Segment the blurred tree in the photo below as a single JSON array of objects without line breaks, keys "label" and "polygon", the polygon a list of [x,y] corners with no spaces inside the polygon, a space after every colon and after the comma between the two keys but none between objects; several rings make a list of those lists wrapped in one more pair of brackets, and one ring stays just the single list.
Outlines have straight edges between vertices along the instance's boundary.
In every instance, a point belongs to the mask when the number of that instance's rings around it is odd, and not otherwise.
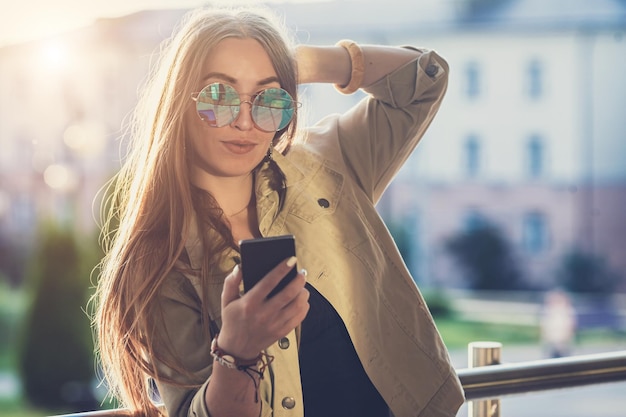
[{"label": "blurred tree", "polygon": [[455,313],[451,299],[444,293],[446,292],[436,289],[430,289],[428,290],[422,290],[422,294],[426,302],[426,304],[432,316],[436,319],[453,317]]},{"label": "blurred tree", "polygon": [[[89,319],[83,310],[87,300],[90,283],[89,272],[85,270],[81,251],[71,230],[53,225],[46,225],[42,230],[31,264],[33,267],[28,277],[33,299],[25,321],[19,365],[25,395],[29,402],[38,407],[71,412],[94,410],[99,407],[92,393],[91,386],[94,376],[93,345]],[[85,248],[93,245],[80,245]]]},{"label": "blurred tree", "polygon": [[617,289],[620,279],[619,275],[610,269],[605,260],[596,255],[576,249],[564,256],[557,276],[560,284],[566,289],[572,292],[585,293],[592,293],[600,295],[606,295],[610,294]]},{"label": "blurred tree", "polygon": [[520,288],[521,276],[509,245],[507,241],[495,226],[485,223],[479,226],[450,238],[445,244],[445,248],[455,259],[464,271],[469,281],[470,287],[477,290],[511,290]]}]

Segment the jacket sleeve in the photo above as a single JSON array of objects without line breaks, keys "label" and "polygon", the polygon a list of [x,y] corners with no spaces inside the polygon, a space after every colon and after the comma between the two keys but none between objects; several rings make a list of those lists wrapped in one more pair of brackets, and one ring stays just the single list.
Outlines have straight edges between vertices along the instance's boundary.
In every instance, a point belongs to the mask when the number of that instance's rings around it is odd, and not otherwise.
[{"label": "jacket sleeve", "polygon": [[[181,274],[173,272],[167,277],[164,287],[160,291],[157,301],[160,309],[154,318],[153,346],[160,360],[153,359],[159,375],[156,382],[160,397],[170,417],[198,416],[208,416],[203,394],[212,370],[212,359],[210,355],[208,337],[201,319],[200,302],[192,287]],[[186,386],[162,382],[160,378],[171,379]],[[174,369],[174,363],[183,368],[185,372]]]},{"label": "jacket sleeve", "polygon": [[[167,283],[161,291],[158,299],[163,313],[157,316],[155,347],[160,358],[177,358],[179,364],[185,371],[176,370],[162,361],[156,363],[159,375],[172,379],[179,384],[157,381],[159,395],[167,411],[168,417],[210,417],[204,398],[213,368],[213,361],[210,350],[209,332],[204,329],[207,324],[201,318],[200,301],[191,283],[181,273],[172,273],[167,279]],[[262,417],[271,416],[271,406],[262,397]]]},{"label": "jacket sleeve", "polygon": [[364,192],[376,203],[388,185],[419,142],[438,111],[447,88],[448,68],[447,62],[433,51],[419,50],[421,54],[414,60],[397,69],[365,89],[370,95],[344,114],[326,119],[320,122],[325,132],[332,131],[336,134],[341,154],[348,169]]}]

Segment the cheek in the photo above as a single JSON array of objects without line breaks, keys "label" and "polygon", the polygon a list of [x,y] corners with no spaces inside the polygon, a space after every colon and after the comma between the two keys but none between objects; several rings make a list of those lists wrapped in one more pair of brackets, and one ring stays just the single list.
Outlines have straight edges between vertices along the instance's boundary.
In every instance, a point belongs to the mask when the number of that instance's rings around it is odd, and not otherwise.
[{"label": "cheek", "polygon": [[187,143],[195,146],[202,141],[202,138],[206,137],[207,133],[202,121],[196,114],[195,110],[191,111],[191,110],[186,112],[184,119],[186,140]]}]

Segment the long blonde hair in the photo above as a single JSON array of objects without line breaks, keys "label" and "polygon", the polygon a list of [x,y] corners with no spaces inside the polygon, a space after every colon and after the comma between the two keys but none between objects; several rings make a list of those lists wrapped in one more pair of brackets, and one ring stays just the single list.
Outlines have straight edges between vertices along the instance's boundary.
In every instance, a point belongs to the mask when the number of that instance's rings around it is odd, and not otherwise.
[{"label": "long blonde hair", "polygon": [[[109,186],[109,193],[103,204],[104,223],[102,233],[106,254],[102,262],[96,294],[93,299],[95,328],[102,368],[112,397],[117,398],[121,405],[141,415],[156,416],[160,413],[151,400],[151,378],[159,377],[153,364],[160,360],[183,372],[183,368],[155,356],[148,318],[155,306],[154,300],[159,288],[181,257],[192,219],[198,218],[206,255],[200,277],[205,277],[210,263],[224,250],[233,245],[229,227],[220,208],[210,194],[194,188],[190,183],[185,143],[187,138],[184,114],[192,103],[190,96],[201,80],[203,64],[217,43],[228,37],[252,38],[260,42],[272,61],[282,87],[297,100],[297,75],[293,49],[280,23],[267,10],[246,8],[226,9],[198,9],[188,14],[176,34],[165,43],[159,60],[134,113],[131,123],[129,153],[121,169]],[[286,153],[296,132],[295,117],[292,123],[274,136],[274,147],[281,152]],[[206,236],[206,227],[215,229],[222,238],[209,242]],[[203,304],[203,317],[208,317],[208,307]]]}]

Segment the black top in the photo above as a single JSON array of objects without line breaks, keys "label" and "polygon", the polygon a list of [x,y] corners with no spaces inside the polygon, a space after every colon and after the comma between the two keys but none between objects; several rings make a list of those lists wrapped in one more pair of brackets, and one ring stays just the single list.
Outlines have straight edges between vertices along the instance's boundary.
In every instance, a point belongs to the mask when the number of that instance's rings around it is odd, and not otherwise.
[{"label": "black top", "polygon": [[358,357],[343,321],[329,302],[310,285],[306,284],[310,294],[310,309],[302,324],[301,339],[299,353],[300,369],[303,391],[305,417],[389,417],[389,408],[368,377]]}]

